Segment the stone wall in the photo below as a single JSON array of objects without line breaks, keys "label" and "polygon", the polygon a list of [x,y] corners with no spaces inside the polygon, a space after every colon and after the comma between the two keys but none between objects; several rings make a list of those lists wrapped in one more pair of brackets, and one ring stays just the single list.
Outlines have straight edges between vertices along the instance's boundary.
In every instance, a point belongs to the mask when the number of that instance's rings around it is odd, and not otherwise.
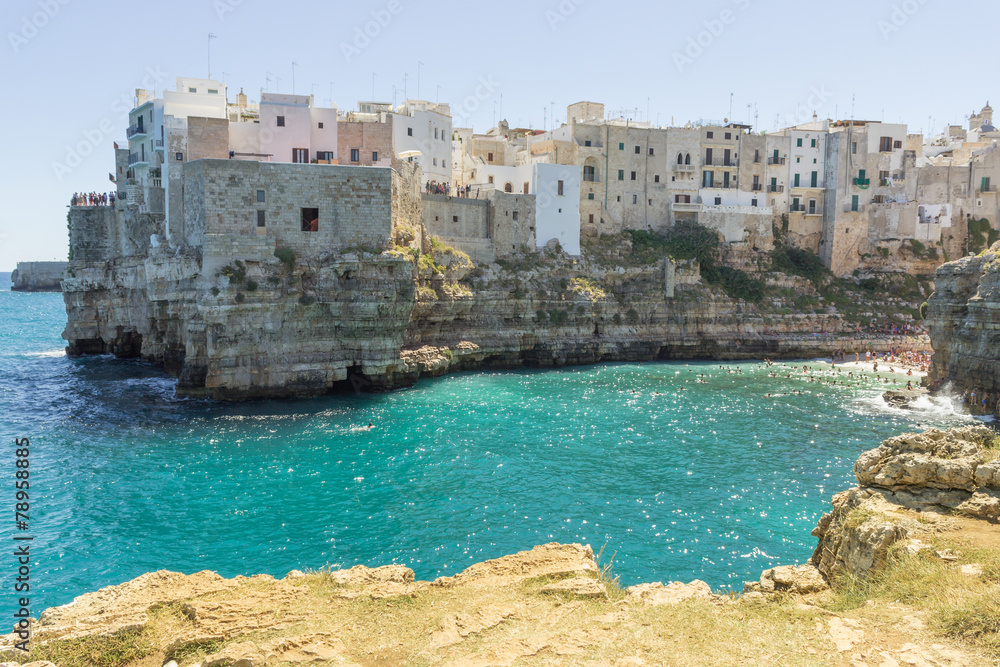
[{"label": "stone wall", "polygon": [[[338,160],[340,165],[374,166],[386,166],[394,157],[392,138],[392,115],[387,113],[385,122],[358,122],[339,120],[337,124],[338,138]],[[351,160],[351,149],[357,149],[359,160],[355,162]],[[378,161],[373,161],[373,153],[378,154]]]},{"label": "stone wall", "polygon": [[[276,244],[304,255],[354,246],[384,247],[392,233],[392,171],[388,168],[253,162],[230,160],[200,160],[184,165],[185,241],[192,246],[202,245],[205,234],[224,234],[238,236],[258,236],[258,211],[263,211],[267,236],[274,238]],[[303,231],[303,209],[318,209],[317,231]],[[258,191],[263,191],[264,202],[258,202]]]},{"label": "stone wall", "polygon": [[229,122],[227,118],[210,118],[188,117],[188,151],[187,160],[190,161],[209,158],[214,159],[228,159],[230,146],[229,135]]},{"label": "stone wall", "polygon": [[421,197],[423,213],[423,222],[430,235],[445,237],[477,239],[490,239],[490,209],[489,202],[485,200],[460,198],[451,196],[423,194]]},{"label": "stone wall", "polygon": [[61,280],[68,266],[68,262],[18,262],[16,269],[11,275],[11,291],[40,292],[56,292],[61,291]]},{"label": "stone wall", "polygon": [[488,197],[491,208],[491,233],[497,257],[508,257],[516,254],[526,248],[534,248],[536,240],[535,231],[535,195],[511,194],[493,190]]}]

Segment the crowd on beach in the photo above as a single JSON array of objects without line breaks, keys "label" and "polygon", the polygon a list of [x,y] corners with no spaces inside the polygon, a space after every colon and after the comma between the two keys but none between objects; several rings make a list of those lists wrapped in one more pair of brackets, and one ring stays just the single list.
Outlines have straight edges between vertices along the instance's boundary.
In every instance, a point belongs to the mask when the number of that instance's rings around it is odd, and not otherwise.
[{"label": "crowd on beach", "polygon": [[[901,336],[915,336],[922,335],[926,333],[923,328],[918,325],[907,322],[901,323],[888,321],[878,322],[872,320],[868,326],[868,333],[871,334]],[[859,324],[857,327],[857,333],[862,333],[862,328]]]},{"label": "crowd on beach", "polygon": [[71,199],[71,206],[113,206],[115,202],[115,192],[110,192],[100,193],[92,192],[90,193],[74,193]]}]

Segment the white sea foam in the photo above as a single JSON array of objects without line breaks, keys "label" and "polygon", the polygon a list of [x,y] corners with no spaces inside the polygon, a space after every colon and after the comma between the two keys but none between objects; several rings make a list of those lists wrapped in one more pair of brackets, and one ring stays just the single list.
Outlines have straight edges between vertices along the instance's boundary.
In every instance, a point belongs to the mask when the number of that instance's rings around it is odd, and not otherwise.
[{"label": "white sea foam", "polygon": [[30,352],[20,353],[20,356],[31,357],[52,358],[65,357],[65,351],[62,347],[58,349],[40,352]]}]

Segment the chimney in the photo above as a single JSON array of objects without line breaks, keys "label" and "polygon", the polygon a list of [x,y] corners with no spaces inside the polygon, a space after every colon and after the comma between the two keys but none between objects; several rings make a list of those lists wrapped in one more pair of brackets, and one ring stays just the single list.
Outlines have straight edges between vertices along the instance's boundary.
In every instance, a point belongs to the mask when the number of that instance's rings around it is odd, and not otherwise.
[{"label": "chimney", "polygon": [[237,96],[237,105],[241,111],[245,110],[247,106],[247,98],[243,91],[242,86],[239,93]]},{"label": "chimney", "polygon": [[138,88],[140,89],[135,89],[136,106],[141,105],[148,101],[150,97],[148,91],[145,89]]}]

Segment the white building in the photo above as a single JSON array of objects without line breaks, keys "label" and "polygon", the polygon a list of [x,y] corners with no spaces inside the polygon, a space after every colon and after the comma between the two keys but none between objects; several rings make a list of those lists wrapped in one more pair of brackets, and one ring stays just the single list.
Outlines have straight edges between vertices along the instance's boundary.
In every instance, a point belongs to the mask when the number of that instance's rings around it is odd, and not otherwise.
[{"label": "white building", "polygon": [[397,109],[393,118],[393,146],[396,157],[418,163],[421,167],[425,181],[452,182],[452,121],[449,105],[413,100],[409,100]]}]

